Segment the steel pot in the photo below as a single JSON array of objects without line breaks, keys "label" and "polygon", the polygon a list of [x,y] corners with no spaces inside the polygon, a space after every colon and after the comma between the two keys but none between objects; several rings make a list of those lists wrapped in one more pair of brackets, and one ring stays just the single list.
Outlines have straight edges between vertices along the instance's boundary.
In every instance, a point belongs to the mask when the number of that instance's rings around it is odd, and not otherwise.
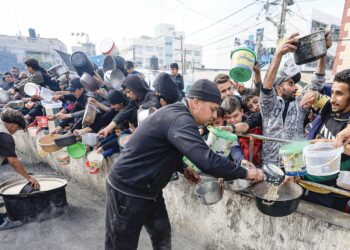
[{"label": "steel pot", "polygon": [[95,66],[94,65],[88,58],[86,54],[80,51],[77,51],[72,54],[70,59],[74,68],[80,77],[81,76],[82,76],[84,72],[85,72],[92,76],[93,75],[94,75]]},{"label": "steel pot", "polygon": [[235,180],[229,181],[225,181],[224,183],[225,189],[227,189],[233,191],[241,191],[246,189],[252,185],[250,181],[249,180],[241,179],[237,179]]},{"label": "steel pot", "polygon": [[55,144],[59,147],[65,147],[76,143],[77,141],[76,136],[72,134],[68,134],[70,135],[64,135],[54,139]]},{"label": "steel pot", "polygon": [[0,104],[5,104],[9,102],[10,100],[10,96],[7,90],[0,90]]},{"label": "steel pot", "polygon": [[300,65],[308,63],[319,59],[325,56],[327,52],[326,41],[325,31],[321,30],[321,31],[316,32],[306,36],[300,38],[296,45],[297,49],[294,53],[294,57],[296,65]]},{"label": "steel pot", "polygon": [[207,182],[200,184],[196,190],[196,194],[199,201],[201,203],[205,205],[210,205],[214,204],[218,202],[222,199],[223,193],[219,184],[217,181],[209,181],[211,182]]},{"label": "steel pot", "polygon": [[[290,182],[284,185],[276,186],[265,181],[264,181],[257,184],[253,187],[252,192],[255,196],[257,208],[263,213],[270,216],[276,217],[280,217],[289,215],[295,211],[299,205],[300,199],[303,193],[303,189],[298,185]],[[273,188],[277,188],[277,196],[271,199],[269,192]]]},{"label": "steel pot", "polygon": [[14,179],[0,184],[0,194],[3,198],[7,213],[10,219],[23,221],[27,218],[34,218],[38,215],[44,213],[48,214],[61,208],[67,206],[67,202],[65,188],[68,182],[67,180],[60,177],[47,175],[39,175],[34,177],[38,180],[40,187],[40,191],[34,191],[30,193],[19,194],[23,187],[27,184],[27,180],[23,179]]},{"label": "steel pot", "polygon": [[90,91],[94,91],[98,89],[99,89],[99,85],[97,81],[88,73],[86,73],[84,72],[80,78],[80,82],[86,90]]},{"label": "steel pot", "polygon": [[97,109],[95,105],[93,104],[88,103],[86,106],[85,111],[83,117],[82,124],[84,127],[92,125],[94,122],[96,117]]},{"label": "steel pot", "polygon": [[53,66],[48,70],[48,71],[51,75],[57,77],[62,75],[66,73],[68,71],[62,66],[64,65],[58,64]]},{"label": "steel pot", "polygon": [[108,55],[104,58],[103,65],[103,72],[106,73],[107,71],[111,71],[116,69],[116,65],[114,56],[112,55]]},{"label": "steel pot", "polygon": [[118,90],[122,87],[122,83],[125,77],[124,78],[124,74],[120,69],[116,69],[112,71],[111,70],[110,79],[110,86],[107,87],[113,88]]},{"label": "steel pot", "polygon": [[82,135],[82,143],[89,146],[94,146],[98,144],[99,142],[99,138],[97,133],[86,133]]},{"label": "steel pot", "polygon": [[264,179],[268,182],[277,185],[281,184],[285,178],[284,172],[277,166],[272,164],[264,164],[262,168],[262,170],[266,178]]}]

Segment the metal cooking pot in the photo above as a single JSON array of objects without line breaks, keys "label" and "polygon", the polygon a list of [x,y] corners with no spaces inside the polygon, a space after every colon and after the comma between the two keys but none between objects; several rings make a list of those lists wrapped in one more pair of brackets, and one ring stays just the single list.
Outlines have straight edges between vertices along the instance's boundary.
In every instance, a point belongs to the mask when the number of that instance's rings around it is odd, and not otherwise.
[{"label": "metal cooking pot", "polygon": [[271,164],[265,164],[262,166],[262,170],[266,178],[264,179],[268,182],[277,185],[281,184],[284,181],[285,177],[284,173],[278,166]]},{"label": "metal cooking pot", "polygon": [[[257,208],[263,213],[267,215],[275,217],[279,217],[286,216],[296,211],[300,201],[300,197],[301,197],[303,193],[303,189],[298,185],[290,182],[284,185],[281,185],[277,187],[265,181],[258,183],[253,187],[252,192],[255,196]],[[269,190],[272,188],[277,188],[277,198],[274,200],[269,198]]]},{"label": "metal cooking pot", "polygon": [[297,49],[294,53],[294,58],[297,65],[305,64],[319,59],[325,56],[327,52],[325,31],[321,30],[322,31],[319,31],[303,37],[299,39],[298,43],[296,44],[297,48]]},{"label": "metal cooking pot", "polygon": [[111,71],[116,69],[116,65],[115,61],[114,56],[111,55],[107,55],[104,59],[102,68],[104,73],[108,72],[106,71]]},{"label": "metal cooking pot", "polygon": [[51,75],[57,77],[62,75],[66,73],[67,71],[64,67],[63,65],[59,64],[52,66],[48,71]]},{"label": "metal cooking pot", "polygon": [[88,103],[86,106],[85,111],[83,116],[82,125],[85,127],[92,125],[94,122],[96,117],[97,109],[95,105],[93,104]]},{"label": "metal cooking pot", "polygon": [[82,143],[89,146],[94,146],[98,144],[99,142],[99,138],[97,133],[86,133],[82,135]]},{"label": "metal cooking pot", "polygon": [[10,100],[10,96],[7,90],[0,90],[0,104],[5,104],[9,102]]},{"label": "metal cooking pot", "polygon": [[200,184],[196,190],[196,194],[198,198],[199,202],[205,205],[210,205],[214,204],[218,202],[222,199],[223,193],[219,184],[217,181],[209,181],[211,182],[207,182]]},{"label": "metal cooking pot", "polygon": [[77,141],[77,139],[75,135],[71,134],[67,135],[64,135],[54,139],[55,144],[59,147],[65,147],[76,143]]},{"label": "metal cooking pot", "polygon": [[0,194],[3,198],[7,213],[10,219],[23,221],[27,218],[34,218],[38,215],[44,213],[49,214],[53,211],[57,211],[68,205],[67,202],[65,188],[68,182],[69,181],[58,176],[48,175],[39,175],[34,177],[38,180],[40,187],[40,191],[34,191],[30,193],[19,194],[23,187],[27,184],[27,180],[23,179],[14,179],[0,184]]},{"label": "metal cooking pot", "polygon": [[113,88],[118,90],[121,89],[123,80],[125,79],[124,74],[121,70],[117,69],[116,69],[112,71],[111,70],[110,79],[110,85],[109,87],[107,83],[107,85],[108,87]]},{"label": "metal cooking pot", "polygon": [[83,73],[81,77],[80,76],[80,81],[84,88],[89,91],[94,91],[98,89],[99,89],[99,85],[97,81],[89,74],[87,73]]},{"label": "metal cooking pot", "polygon": [[224,184],[225,188],[232,191],[241,191],[246,189],[252,185],[252,184],[249,180],[241,179],[238,179],[230,181],[225,181]]},{"label": "metal cooking pot", "polygon": [[94,65],[88,58],[86,54],[80,51],[77,51],[72,54],[70,59],[74,68],[80,77],[81,76],[82,76],[84,72],[85,72],[91,75],[94,75],[95,66]]}]

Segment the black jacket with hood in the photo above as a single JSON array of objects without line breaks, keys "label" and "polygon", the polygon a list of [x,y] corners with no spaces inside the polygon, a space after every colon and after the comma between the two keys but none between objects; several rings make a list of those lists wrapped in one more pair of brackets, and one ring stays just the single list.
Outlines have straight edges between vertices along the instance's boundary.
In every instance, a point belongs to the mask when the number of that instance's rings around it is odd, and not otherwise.
[{"label": "black jacket with hood", "polygon": [[110,186],[115,189],[125,194],[146,199],[154,199],[168,183],[173,173],[182,169],[182,157],[185,156],[199,168],[204,172],[215,177],[222,177],[229,179],[245,178],[247,173],[246,169],[236,165],[226,157],[223,157],[213,152],[207,145],[200,135],[195,121],[188,108],[185,99],[183,101],[168,105],[160,109],[144,120],[135,131],[130,138],[119,158],[113,165],[107,179]]}]

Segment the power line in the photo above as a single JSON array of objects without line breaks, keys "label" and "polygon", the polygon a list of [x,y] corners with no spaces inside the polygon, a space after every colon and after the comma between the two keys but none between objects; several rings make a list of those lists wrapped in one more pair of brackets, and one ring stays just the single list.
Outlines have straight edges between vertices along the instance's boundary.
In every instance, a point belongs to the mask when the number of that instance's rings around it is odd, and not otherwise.
[{"label": "power line", "polygon": [[191,33],[185,37],[187,38],[205,30],[225,20],[246,9],[252,5],[256,4],[256,1],[254,1],[249,4],[236,11],[225,17],[220,19],[217,21],[211,24],[196,31]]},{"label": "power line", "polygon": [[198,15],[208,19],[212,21],[214,21],[214,19],[204,14],[199,12],[190,6],[186,4],[179,0],[176,0],[176,1],[185,7]]}]

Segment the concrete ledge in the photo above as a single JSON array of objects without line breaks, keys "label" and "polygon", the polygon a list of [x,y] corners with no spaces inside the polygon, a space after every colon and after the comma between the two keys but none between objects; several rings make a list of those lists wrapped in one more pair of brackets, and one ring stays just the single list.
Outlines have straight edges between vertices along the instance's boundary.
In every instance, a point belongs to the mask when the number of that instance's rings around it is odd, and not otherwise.
[{"label": "concrete ledge", "polygon": [[[206,206],[199,204],[195,195],[195,187],[188,184],[181,176],[178,181],[172,182],[164,189],[164,195],[173,230],[184,232],[198,244],[198,249],[328,249],[350,249],[350,241],[346,239],[350,231],[350,216],[337,211],[305,202],[301,202],[296,213],[289,216],[278,218],[267,216],[259,212],[255,205],[254,198],[229,191],[225,191],[222,201],[212,206]],[[24,133],[19,133],[15,136],[17,149],[32,158],[46,162],[49,166],[55,169],[85,185],[91,186],[102,193],[105,193],[105,179],[112,163],[106,161],[100,172],[95,175],[90,175],[85,165],[86,158],[78,159],[72,159],[67,166],[59,166],[55,157],[56,153],[51,153],[48,157],[40,158],[36,151],[36,139],[31,137]]]}]

